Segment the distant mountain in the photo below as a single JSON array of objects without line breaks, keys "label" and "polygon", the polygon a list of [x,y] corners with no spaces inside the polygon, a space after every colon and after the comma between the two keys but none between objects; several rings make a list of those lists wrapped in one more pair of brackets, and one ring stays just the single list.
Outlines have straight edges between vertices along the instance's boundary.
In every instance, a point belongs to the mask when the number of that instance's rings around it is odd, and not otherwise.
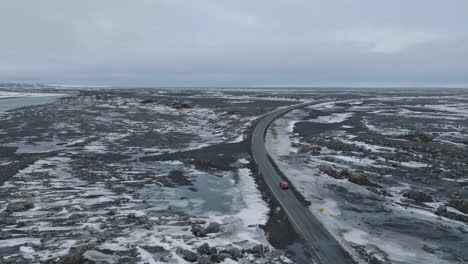
[{"label": "distant mountain", "polygon": [[49,88],[52,86],[45,84],[37,84],[19,83],[0,83],[0,88]]}]

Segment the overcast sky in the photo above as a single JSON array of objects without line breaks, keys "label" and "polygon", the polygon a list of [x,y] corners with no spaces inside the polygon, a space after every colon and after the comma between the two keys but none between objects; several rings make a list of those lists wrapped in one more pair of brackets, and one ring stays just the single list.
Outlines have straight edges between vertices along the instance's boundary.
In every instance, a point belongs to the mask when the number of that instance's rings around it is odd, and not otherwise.
[{"label": "overcast sky", "polygon": [[0,0],[0,81],[101,85],[156,86],[295,86],[373,85],[380,86],[392,85],[459,86],[468,84],[468,0],[394,0],[390,1],[364,0],[317,1],[313,0],[257,0],[253,1],[235,0],[82,0],[78,1],[48,0]]}]

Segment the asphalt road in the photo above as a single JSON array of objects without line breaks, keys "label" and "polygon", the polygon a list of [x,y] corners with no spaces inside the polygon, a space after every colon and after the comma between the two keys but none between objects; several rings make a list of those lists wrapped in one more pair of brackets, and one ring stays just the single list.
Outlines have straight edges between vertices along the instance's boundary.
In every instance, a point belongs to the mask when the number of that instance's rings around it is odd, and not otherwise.
[{"label": "asphalt road", "polygon": [[251,145],[253,157],[258,167],[259,174],[263,177],[274,197],[281,206],[296,231],[306,242],[313,259],[318,263],[336,264],[345,263],[354,263],[349,255],[326,229],[321,224],[312,214],[309,209],[298,200],[292,191],[280,189],[279,184],[282,180],[268,158],[264,142],[267,128],[277,118],[292,110],[316,103],[310,102],[292,106],[278,110],[267,115],[258,123],[253,132]]}]

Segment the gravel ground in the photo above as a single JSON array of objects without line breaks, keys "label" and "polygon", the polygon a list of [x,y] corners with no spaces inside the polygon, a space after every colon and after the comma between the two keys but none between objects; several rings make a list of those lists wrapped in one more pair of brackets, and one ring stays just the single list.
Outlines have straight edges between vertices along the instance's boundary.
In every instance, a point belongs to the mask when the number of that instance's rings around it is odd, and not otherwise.
[{"label": "gravel ground", "polygon": [[347,249],[365,262],[380,263],[465,263],[468,259],[466,248],[468,244],[467,228],[468,220],[468,178],[468,143],[468,98],[463,91],[428,91],[410,92],[394,91],[385,93],[370,93],[357,96],[336,96],[335,100],[293,111],[275,122],[269,131],[267,138],[268,150],[279,167],[306,199],[311,202],[310,209]]},{"label": "gravel ground", "polygon": [[250,159],[247,133],[255,119],[278,108],[308,100],[320,99],[323,105],[294,111],[280,119],[271,127],[267,141],[272,157],[301,194],[312,211],[348,249],[365,262],[441,263],[466,261],[467,226],[466,222],[467,172],[467,99],[464,91],[416,91],[328,90],[264,91],[242,90],[92,89],[40,91],[56,96],[42,100],[38,90],[23,89],[20,94],[1,89],[0,98],[11,107],[21,107],[0,114],[0,263],[194,263],[305,263],[309,261],[300,239],[295,236],[286,218],[270,198]]},{"label": "gravel ground", "polygon": [[[289,251],[275,249],[270,243],[264,229],[268,221],[269,207],[255,183],[247,144],[244,138],[250,123],[264,113],[298,102],[296,96],[277,94],[267,96],[262,92],[206,91],[141,89],[110,90],[83,90],[64,96],[52,103],[20,108],[0,114],[0,255],[2,263],[81,263],[85,261],[99,263],[210,263],[252,262],[257,263],[291,263]],[[22,96],[41,96],[35,91],[25,91]],[[17,92],[15,99],[21,107],[21,96]],[[6,98],[12,94],[8,91],[0,91]]]}]

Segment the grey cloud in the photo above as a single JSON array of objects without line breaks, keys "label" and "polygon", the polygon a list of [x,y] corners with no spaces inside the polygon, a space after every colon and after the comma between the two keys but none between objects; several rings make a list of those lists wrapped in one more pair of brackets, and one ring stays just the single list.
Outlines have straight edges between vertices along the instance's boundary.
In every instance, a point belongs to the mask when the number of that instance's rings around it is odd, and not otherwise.
[{"label": "grey cloud", "polygon": [[265,85],[310,85],[361,84],[414,84],[440,85],[467,84],[468,56],[468,2],[462,0],[442,1],[374,1],[370,0],[312,1],[300,0],[246,1],[208,0],[189,1],[173,0],[146,0],[125,1],[121,0],[81,1],[17,1],[9,0],[0,2],[0,81],[33,81],[55,83],[112,84],[140,86]]}]

